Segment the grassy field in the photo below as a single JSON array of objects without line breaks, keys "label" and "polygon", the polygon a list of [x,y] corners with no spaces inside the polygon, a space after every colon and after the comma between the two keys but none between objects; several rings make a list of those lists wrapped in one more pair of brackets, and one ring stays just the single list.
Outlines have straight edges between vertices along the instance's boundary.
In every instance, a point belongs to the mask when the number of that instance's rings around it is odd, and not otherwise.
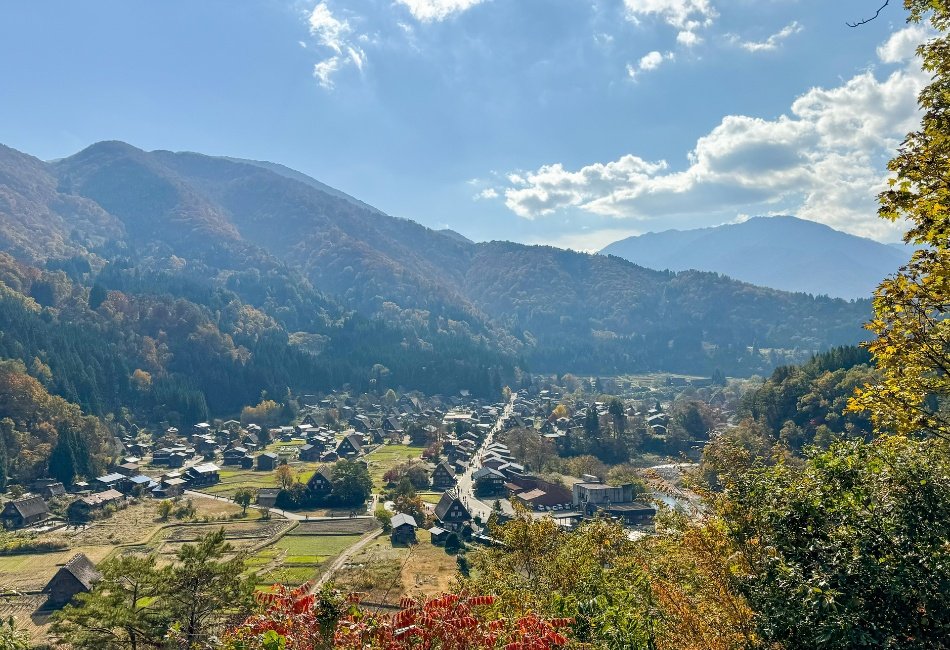
[{"label": "grassy field", "polygon": [[[246,469],[227,467],[222,469],[220,473],[221,481],[214,485],[200,490],[209,494],[228,497],[232,495],[240,488],[249,488],[253,491],[262,488],[273,488],[278,487],[278,477],[276,471],[259,471],[252,469]],[[303,463],[295,462],[290,465],[294,472],[295,479],[305,483],[321,465],[317,463]]]},{"label": "grassy field", "polygon": [[368,594],[367,600],[376,603],[398,603],[403,596],[436,595],[451,590],[457,571],[456,556],[449,555],[441,548],[432,545],[429,533],[419,530],[417,536],[419,543],[411,547],[393,546],[388,536],[381,536],[354,555],[343,568],[334,575],[334,583],[344,591],[364,592]]},{"label": "grassy field", "polygon": [[248,559],[249,569],[255,572],[259,589],[267,590],[275,583],[297,585],[317,577],[329,561],[357,542],[366,533],[376,528],[375,522],[367,519],[343,519],[336,521],[303,522],[273,544],[261,549]]},{"label": "grassy field", "polygon": [[388,470],[406,461],[419,459],[426,447],[396,444],[381,445],[371,452],[365,457],[375,490],[378,491],[385,487],[383,476]]}]

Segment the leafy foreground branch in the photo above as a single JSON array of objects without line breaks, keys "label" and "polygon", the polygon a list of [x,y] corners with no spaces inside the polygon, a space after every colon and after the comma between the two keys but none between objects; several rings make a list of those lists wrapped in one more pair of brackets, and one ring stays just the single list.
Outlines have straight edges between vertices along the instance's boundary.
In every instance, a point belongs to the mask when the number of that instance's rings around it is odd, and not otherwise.
[{"label": "leafy foreground branch", "polygon": [[391,615],[371,613],[360,609],[356,596],[345,597],[328,589],[312,595],[308,584],[294,589],[282,587],[274,594],[262,594],[257,597],[264,611],[250,618],[243,624],[225,636],[223,647],[229,650],[317,650],[334,648],[396,650],[402,648],[486,649],[503,648],[510,650],[544,650],[565,646],[568,641],[558,630],[571,622],[566,619],[544,619],[532,614],[511,618],[497,618],[487,615],[495,597],[447,594],[433,599],[403,600],[403,610]]}]

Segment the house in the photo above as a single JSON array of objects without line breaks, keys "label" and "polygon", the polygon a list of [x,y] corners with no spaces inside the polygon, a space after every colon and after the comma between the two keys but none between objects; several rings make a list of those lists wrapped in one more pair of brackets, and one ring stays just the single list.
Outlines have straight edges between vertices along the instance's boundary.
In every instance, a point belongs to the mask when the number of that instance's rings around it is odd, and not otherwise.
[{"label": "house", "polygon": [[340,458],[345,458],[353,456],[359,456],[362,452],[362,443],[359,436],[354,433],[352,433],[343,438],[337,447],[336,452]]},{"label": "house", "polygon": [[139,469],[139,464],[134,462],[126,462],[116,467],[116,473],[121,474],[127,477],[135,476],[140,473]]},{"label": "house", "polygon": [[37,479],[31,486],[33,491],[36,492],[45,499],[50,499],[56,497],[66,495],[65,486],[60,482],[53,479]]},{"label": "house", "polygon": [[125,492],[129,490],[131,485],[127,476],[116,472],[95,478],[95,486],[102,490],[115,489],[121,492]]},{"label": "house", "polygon": [[456,473],[447,461],[442,461],[434,468],[432,476],[432,482],[434,488],[441,489],[447,489],[456,485]]},{"label": "house", "polygon": [[279,458],[278,454],[271,452],[265,452],[257,456],[257,470],[264,471],[273,471],[277,466],[279,462]]},{"label": "house", "polygon": [[238,465],[242,464],[243,459],[248,455],[248,451],[245,447],[237,446],[224,451],[222,463],[225,465]]},{"label": "house", "polygon": [[442,496],[435,508],[435,515],[441,527],[453,531],[458,531],[471,520],[471,516],[468,510],[457,495],[453,492],[446,491]]},{"label": "house", "polygon": [[204,463],[206,464],[196,465],[187,469],[182,477],[188,482],[188,488],[194,488],[212,485],[220,481],[220,468],[213,463]]},{"label": "house", "polygon": [[187,481],[177,476],[170,476],[162,479],[159,484],[152,488],[151,492],[153,497],[161,499],[179,496],[187,486]]},{"label": "house", "polygon": [[155,488],[158,485],[151,477],[141,474],[128,478],[132,487],[130,491],[134,494],[143,495]]},{"label": "house", "polygon": [[611,486],[597,482],[578,482],[572,487],[573,505],[586,516],[592,516],[600,512],[622,520],[625,524],[632,525],[650,523],[657,511],[651,506],[633,501],[633,484],[627,484],[616,486]]},{"label": "house", "polygon": [[432,544],[438,546],[444,545],[451,532],[438,526],[434,526],[427,531],[430,533]]},{"label": "house", "polygon": [[321,448],[313,444],[308,443],[301,446],[299,450],[299,460],[306,462],[314,462],[318,461],[321,453]]},{"label": "house", "polygon": [[412,544],[416,543],[416,533],[417,525],[415,519],[410,515],[403,513],[398,513],[392,517],[391,522],[392,529],[391,536],[391,540],[393,544]]},{"label": "house", "polygon": [[308,490],[318,499],[328,497],[332,493],[333,482],[332,470],[330,466],[324,465],[314,473],[314,475],[308,480],[307,485]]},{"label": "house", "polygon": [[317,426],[317,421],[312,413],[308,413],[302,420],[302,424],[309,426]]},{"label": "house", "polygon": [[505,490],[504,486],[507,479],[505,475],[499,471],[490,467],[482,467],[471,476],[475,487],[476,494],[480,496],[489,496],[502,494]]},{"label": "house", "polygon": [[256,501],[258,505],[263,507],[272,508],[275,506],[277,498],[282,489],[279,488],[262,488],[257,491],[257,496]]},{"label": "house", "polygon": [[68,519],[73,521],[77,520],[81,521],[88,520],[93,513],[101,510],[108,505],[120,503],[124,499],[124,495],[120,492],[114,489],[111,489],[82,497],[71,503],[67,509],[67,515]]},{"label": "house", "polygon": [[39,496],[27,496],[6,503],[0,515],[4,527],[8,529],[20,528],[40,522],[48,517],[49,513],[46,502]]},{"label": "house", "polygon": [[64,605],[71,601],[77,594],[89,592],[95,583],[101,578],[101,574],[96,570],[94,565],[84,553],[79,553],[74,556],[62,567],[58,570],[41,592],[48,595],[48,603],[52,605]]},{"label": "house", "polygon": [[382,426],[382,430],[389,432],[393,432],[403,430],[399,422],[396,418],[392,417],[388,417],[383,420]]}]

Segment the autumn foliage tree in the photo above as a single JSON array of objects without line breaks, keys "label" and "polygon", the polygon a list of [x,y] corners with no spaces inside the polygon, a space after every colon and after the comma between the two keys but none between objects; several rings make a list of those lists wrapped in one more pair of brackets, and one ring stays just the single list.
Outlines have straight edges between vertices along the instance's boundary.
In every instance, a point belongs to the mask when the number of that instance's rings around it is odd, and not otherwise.
[{"label": "autumn foliage tree", "polygon": [[859,391],[852,403],[852,409],[869,412],[876,426],[903,434],[924,431],[950,439],[950,418],[947,401],[950,396],[950,322],[946,319],[950,304],[950,180],[950,125],[947,120],[950,104],[950,3],[945,0],[905,0],[911,24],[928,21],[938,35],[917,48],[925,69],[933,78],[917,98],[923,113],[921,127],[907,136],[890,164],[889,188],[880,194],[880,216],[891,221],[907,221],[910,225],[904,240],[919,247],[906,267],[880,285],[874,296],[874,317],[867,327],[878,337],[868,346],[884,379]]}]

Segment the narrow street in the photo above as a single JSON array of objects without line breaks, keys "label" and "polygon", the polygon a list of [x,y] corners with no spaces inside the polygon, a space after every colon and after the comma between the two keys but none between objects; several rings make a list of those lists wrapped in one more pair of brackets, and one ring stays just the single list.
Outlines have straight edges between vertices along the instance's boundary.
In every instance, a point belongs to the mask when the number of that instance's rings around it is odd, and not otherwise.
[{"label": "narrow street", "polygon": [[478,516],[486,522],[492,511],[491,504],[476,498],[472,476],[481,466],[480,462],[484,452],[494,440],[497,433],[502,430],[502,421],[512,413],[515,400],[517,399],[517,393],[512,393],[511,398],[496,422],[489,432],[482,444],[473,456],[468,468],[463,474],[457,477],[457,492],[473,517]]}]

